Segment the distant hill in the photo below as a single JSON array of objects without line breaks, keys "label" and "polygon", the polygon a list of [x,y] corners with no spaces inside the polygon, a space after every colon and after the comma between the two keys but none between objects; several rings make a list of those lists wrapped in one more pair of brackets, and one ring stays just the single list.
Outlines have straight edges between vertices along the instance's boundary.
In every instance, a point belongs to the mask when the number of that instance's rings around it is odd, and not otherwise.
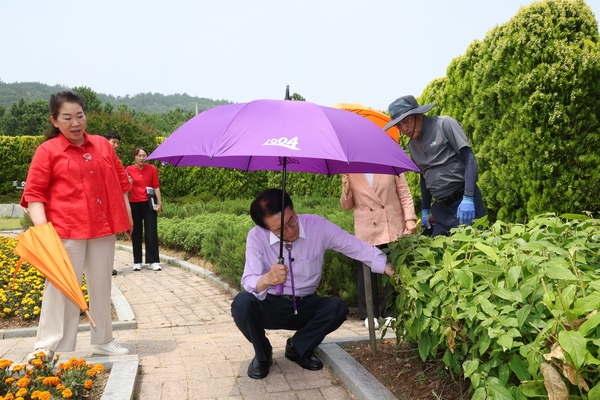
[{"label": "distant hill", "polygon": [[[151,113],[164,113],[179,108],[182,110],[195,112],[196,106],[200,112],[218,105],[227,104],[232,102],[225,100],[215,100],[182,94],[165,95],[158,93],[142,93],[131,96],[117,97],[101,93],[97,93],[99,98],[103,103],[110,102],[116,110],[120,104],[126,104],[130,109]],[[37,82],[24,82],[6,83],[0,80],[0,106],[9,111],[12,104],[19,101],[22,98],[28,103],[35,100],[48,100],[52,94],[61,91],[70,89],[69,87],[61,85],[56,85],[52,86]]]}]

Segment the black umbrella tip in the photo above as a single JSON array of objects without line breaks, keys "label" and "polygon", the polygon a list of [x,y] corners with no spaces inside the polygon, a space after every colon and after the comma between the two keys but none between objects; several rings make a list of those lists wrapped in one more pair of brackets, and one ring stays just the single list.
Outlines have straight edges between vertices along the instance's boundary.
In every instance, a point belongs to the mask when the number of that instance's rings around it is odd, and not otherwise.
[{"label": "black umbrella tip", "polygon": [[286,89],[285,96],[284,100],[291,100],[291,98],[289,92],[289,85],[286,85]]}]

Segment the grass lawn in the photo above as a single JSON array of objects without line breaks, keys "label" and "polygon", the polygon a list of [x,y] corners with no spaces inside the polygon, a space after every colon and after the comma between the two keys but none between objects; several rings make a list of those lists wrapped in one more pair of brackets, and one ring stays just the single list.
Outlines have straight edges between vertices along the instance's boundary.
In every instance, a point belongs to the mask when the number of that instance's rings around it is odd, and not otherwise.
[{"label": "grass lawn", "polygon": [[20,222],[20,218],[14,218],[0,217],[0,231],[5,230],[10,230],[17,229],[21,228]]}]

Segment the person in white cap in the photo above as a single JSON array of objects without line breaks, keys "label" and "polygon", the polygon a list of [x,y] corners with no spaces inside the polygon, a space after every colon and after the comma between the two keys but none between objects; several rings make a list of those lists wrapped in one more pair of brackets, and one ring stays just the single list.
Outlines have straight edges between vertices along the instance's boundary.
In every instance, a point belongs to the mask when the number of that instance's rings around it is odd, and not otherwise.
[{"label": "person in white cap", "polygon": [[386,130],[397,125],[401,132],[410,139],[408,145],[411,157],[421,171],[420,185],[422,198],[422,225],[431,230],[430,218],[432,214],[435,221],[431,235],[435,236],[448,233],[450,229],[462,224],[472,224],[474,219],[485,216],[485,209],[480,191],[476,184],[477,178],[477,162],[467,138],[460,124],[454,118],[447,116],[429,117],[425,115],[436,103],[420,106],[412,95],[399,97],[389,105],[391,120],[383,129]]}]

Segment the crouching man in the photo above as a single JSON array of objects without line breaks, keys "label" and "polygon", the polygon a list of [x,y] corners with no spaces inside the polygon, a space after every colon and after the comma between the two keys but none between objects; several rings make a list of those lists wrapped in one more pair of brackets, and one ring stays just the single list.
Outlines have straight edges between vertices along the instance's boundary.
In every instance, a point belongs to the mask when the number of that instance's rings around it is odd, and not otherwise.
[{"label": "crouching man", "polygon": [[[255,379],[261,379],[266,377],[272,364],[272,347],[265,333],[265,329],[283,329],[296,331],[285,347],[285,356],[305,369],[316,371],[323,367],[322,361],[314,354],[314,350],[328,334],[336,330],[345,321],[349,311],[344,301],[333,297],[321,297],[314,294],[321,279],[323,258],[326,250],[331,249],[362,262],[371,268],[374,272],[391,276],[395,273],[386,262],[386,255],[378,249],[360,240],[321,216],[310,214],[295,214],[291,198],[286,194],[283,200],[285,204],[283,234],[285,263],[277,263],[279,255],[281,227],[282,193],[281,189],[268,189],[257,196],[250,206],[250,214],[257,226],[248,232],[245,268],[241,282],[246,291],[236,295],[232,304],[232,315],[237,326],[247,339],[253,344],[255,355],[248,368],[248,377]],[[277,284],[283,284],[283,295],[276,295]]]}]

